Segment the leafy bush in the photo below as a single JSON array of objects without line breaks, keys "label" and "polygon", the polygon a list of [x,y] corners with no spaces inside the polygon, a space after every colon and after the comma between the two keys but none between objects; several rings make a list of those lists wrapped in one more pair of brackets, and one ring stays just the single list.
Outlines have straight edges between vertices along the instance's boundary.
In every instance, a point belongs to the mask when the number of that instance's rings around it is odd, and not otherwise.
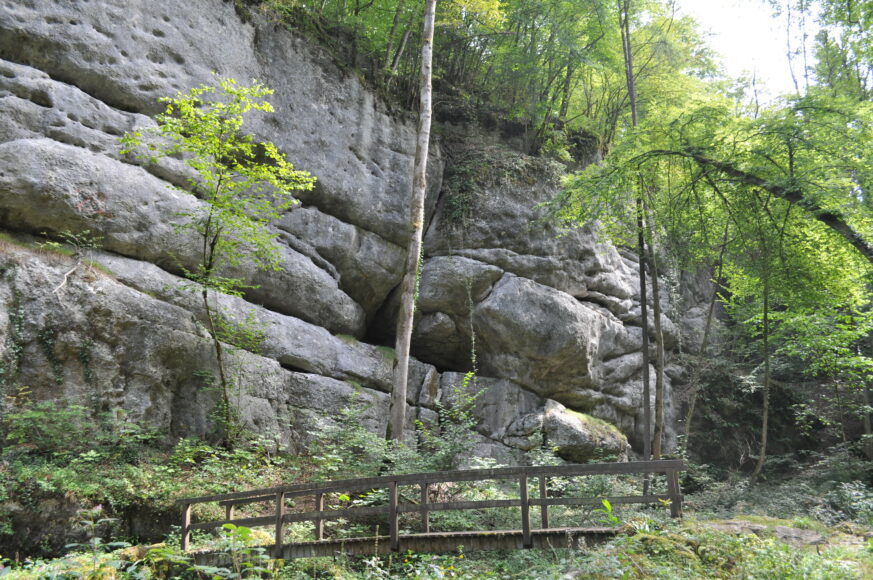
[{"label": "leafy bush", "polygon": [[868,526],[873,526],[873,489],[858,481],[840,483],[834,490],[827,493],[824,498],[828,505],[839,514],[845,514],[849,519]]}]

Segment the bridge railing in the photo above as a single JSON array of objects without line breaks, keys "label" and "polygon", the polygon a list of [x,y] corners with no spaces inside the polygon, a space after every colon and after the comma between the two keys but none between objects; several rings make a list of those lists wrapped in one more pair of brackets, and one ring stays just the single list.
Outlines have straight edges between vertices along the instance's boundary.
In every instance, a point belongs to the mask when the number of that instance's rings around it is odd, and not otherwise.
[{"label": "bridge railing", "polygon": [[[343,518],[351,520],[371,516],[387,516],[391,550],[398,551],[400,534],[399,515],[405,513],[420,513],[422,533],[430,533],[430,513],[435,511],[519,507],[521,511],[520,525],[523,546],[531,547],[531,505],[540,507],[541,529],[549,529],[549,506],[599,505],[603,497],[549,497],[549,479],[559,477],[570,478],[579,476],[664,473],[668,493],[604,498],[615,504],[650,504],[668,501],[672,517],[680,517],[682,513],[682,498],[677,475],[686,468],[681,459],[638,462],[594,464],[571,464],[555,466],[526,466],[395,475],[290,485],[240,492],[180,499],[176,503],[183,507],[182,550],[188,550],[192,531],[216,529],[226,524],[251,527],[274,526],[276,554],[281,553],[286,523],[312,522],[314,526],[314,541],[325,540],[324,521]],[[518,498],[468,501],[432,501],[431,486],[444,483],[489,481],[490,480],[516,480],[518,484]],[[327,494],[354,492],[364,490],[387,490],[388,505],[352,506],[339,509],[327,509],[325,503]],[[214,503],[224,507],[224,519],[192,522],[192,509],[196,504]],[[234,512],[238,506],[267,502],[272,503],[272,513],[261,516],[236,518]],[[288,499],[312,497],[314,510],[301,512],[288,512]],[[401,502],[399,487],[418,486],[420,490],[420,503]],[[530,497],[529,484],[536,479],[539,483],[538,497]]]}]

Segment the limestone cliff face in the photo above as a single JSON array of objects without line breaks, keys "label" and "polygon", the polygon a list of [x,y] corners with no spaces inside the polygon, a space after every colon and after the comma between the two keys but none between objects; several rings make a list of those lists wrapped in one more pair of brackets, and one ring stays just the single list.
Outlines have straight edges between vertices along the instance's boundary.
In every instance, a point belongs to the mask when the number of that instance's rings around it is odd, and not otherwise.
[{"label": "limestone cliff face", "polygon": [[[352,75],[343,73],[325,53],[259,14],[243,23],[230,3],[219,0],[18,0],[4,2],[0,11],[0,229],[11,236],[0,243],[0,346],[5,388],[28,384],[39,397],[72,397],[102,409],[123,409],[129,419],[146,421],[175,436],[207,433],[215,394],[205,387],[202,371],[214,368],[199,302],[183,287],[182,268],[193,264],[193,239],[173,228],[179,214],[202,202],[170,186],[185,184],[186,168],[174,159],[146,167],[120,155],[117,137],[132,129],[152,126],[157,98],[213,81],[213,72],[242,80],[255,78],[274,89],[275,115],[255,119],[249,128],[258,138],[274,141],[295,165],[318,177],[318,187],[274,224],[281,242],[283,269],[274,273],[242,272],[256,287],[243,298],[223,298],[222,305],[232,318],[257,320],[267,338],[257,353],[238,349],[233,356],[242,387],[236,399],[246,425],[297,449],[307,443],[316,427],[347,405],[368,405],[364,420],[371,429],[384,432],[392,369],[392,355],[375,342],[390,343],[394,294],[402,274],[415,128],[414,119],[394,115]],[[641,320],[632,264],[589,230],[564,235],[535,221],[538,205],[556,193],[556,168],[489,143],[467,142],[467,149],[496,148],[507,164],[458,210],[458,200],[442,192],[443,171],[457,141],[435,146],[429,169],[429,224],[414,352],[409,418],[433,419],[435,404],[470,366],[475,351],[479,369],[481,453],[511,460],[513,449],[527,449],[541,432],[570,459],[584,459],[598,450],[624,452],[622,436],[580,417],[574,410],[613,422],[634,442],[641,436]],[[100,269],[32,246],[44,235],[87,232],[103,237],[99,248],[87,252]],[[673,347],[679,332],[665,319]]]}]

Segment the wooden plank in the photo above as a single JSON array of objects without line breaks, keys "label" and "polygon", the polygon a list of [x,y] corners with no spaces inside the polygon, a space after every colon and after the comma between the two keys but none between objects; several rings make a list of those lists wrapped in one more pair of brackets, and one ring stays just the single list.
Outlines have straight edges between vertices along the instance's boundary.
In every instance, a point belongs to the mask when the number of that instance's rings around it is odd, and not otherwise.
[{"label": "wooden plank", "polygon": [[511,467],[488,469],[422,473],[396,476],[384,476],[335,481],[298,484],[248,491],[180,499],[175,501],[179,505],[248,498],[285,492],[287,497],[316,493],[339,492],[387,487],[391,481],[400,486],[425,483],[492,480],[497,479],[511,479],[524,475],[531,477],[542,475],[555,476],[573,476],[609,474],[658,473],[673,469],[679,471],[686,469],[682,460],[660,460],[623,463],[591,464],[570,464],[555,466],[533,466]]},{"label": "wooden plank", "polygon": [[231,520],[220,520],[194,523],[190,525],[190,530],[198,529],[202,529],[206,530],[220,527],[227,523],[231,523],[238,526],[252,527],[265,526],[275,523],[275,514],[269,516],[242,518]]},{"label": "wooden plank", "polygon": [[228,506],[234,506],[243,505],[251,503],[272,502],[275,500],[275,493],[268,495],[258,495],[241,499],[218,501],[219,505],[227,507]]},{"label": "wooden plank", "polygon": [[191,532],[191,520],[192,504],[188,503],[183,505],[183,522],[182,526],[181,549],[183,552],[187,550],[190,542]]},{"label": "wooden plank", "polygon": [[420,513],[428,511],[445,511],[458,510],[479,509],[513,507],[518,507],[521,502],[517,499],[512,499],[508,500],[480,500],[438,503],[416,504],[400,504],[397,510],[401,513]]},{"label": "wooden plank", "polygon": [[657,504],[661,500],[666,500],[671,498],[666,493],[661,495],[608,497],[604,498],[583,498],[575,497],[549,498],[545,499],[533,498],[529,500],[531,505],[546,505],[550,506],[557,505],[565,506],[582,505],[602,505],[602,499],[606,499],[613,504]]},{"label": "wooden plank", "polygon": [[[486,532],[459,532],[416,534],[403,535],[400,539],[400,552],[410,551],[426,553],[449,553],[456,552],[458,546],[463,545],[466,553],[481,550],[516,550],[522,548],[522,534],[520,530],[498,530]],[[306,557],[335,557],[340,554],[357,555],[380,553],[385,554],[390,553],[390,536],[372,536],[357,538],[328,540],[320,542],[306,542],[286,545],[283,554],[286,559]],[[569,540],[575,543],[582,537],[588,545],[604,541],[622,532],[616,528],[558,528],[554,529],[531,531],[532,547],[544,549],[566,546]]]},{"label": "wooden plank", "polygon": [[[548,503],[540,503],[541,519],[541,529],[548,529],[549,527]],[[539,489],[540,499],[547,499],[548,494],[547,491],[547,475],[539,475]]]},{"label": "wooden plank", "polygon": [[314,511],[306,512],[286,513],[284,517],[284,523],[290,523],[312,521],[319,519],[326,520],[330,520],[343,518],[354,519],[359,519],[366,516],[374,515],[389,514],[390,512],[389,506],[384,505],[382,506],[377,506],[355,507],[338,510]]},{"label": "wooden plank", "polygon": [[528,477],[524,474],[519,477],[519,485],[521,510],[522,530],[522,543],[524,548],[529,548],[532,546],[530,520],[530,506],[528,494]]}]

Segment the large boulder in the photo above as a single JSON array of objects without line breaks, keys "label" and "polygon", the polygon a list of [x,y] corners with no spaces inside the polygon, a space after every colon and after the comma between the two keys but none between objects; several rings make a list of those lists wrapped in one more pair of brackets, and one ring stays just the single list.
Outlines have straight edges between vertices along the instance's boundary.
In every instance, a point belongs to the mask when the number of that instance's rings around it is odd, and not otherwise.
[{"label": "large boulder", "polygon": [[[192,228],[180,229],[187,219],[179,215],[199,212],[204,204],[192,195],[173,188],[141,169],[77,147],[42,138],[18,140],[0,144],[0,226],[19,231],[81,234],[87,231],[102,238],[101,246],[117,253],[153,262],[173,271],[195,270],[198,259],[197,249],[202,243]],[[264,271],[246,270],[236,272],[254,287],[247,291],[251,299],[273,309],[295,315],[337,332],[358,335],[363,333],[365,316],[362,308],[338,288],[337,281],[303,255],[286,246],[280,248],[281,269]]]}]

